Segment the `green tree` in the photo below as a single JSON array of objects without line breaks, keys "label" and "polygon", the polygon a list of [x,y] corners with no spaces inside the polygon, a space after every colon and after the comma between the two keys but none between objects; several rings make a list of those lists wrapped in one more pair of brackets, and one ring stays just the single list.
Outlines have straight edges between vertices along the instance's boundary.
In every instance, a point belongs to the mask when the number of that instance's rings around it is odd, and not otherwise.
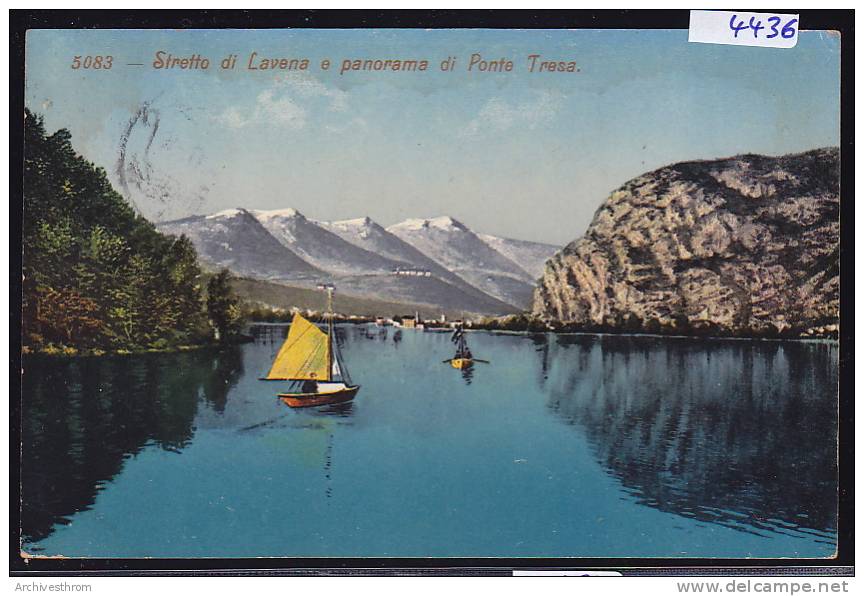
[{"label": "green tree", "polygon": [[194,248],[188,238],[164,236],[150,222],[135,213],[131,206],[112,188],[105,172],[74,152],[68,130],[47,134],[41,117],[25,111],[23,254],[23,341],[34,348],[51,341],[78,347],[141,347],[181,343],[203,339],[202,329],[207,329],[200,284],[201,274]]},{"label": "green tree", "polygon": [[243,314],[237,297],[233,292],[230,284],[232,277],[228,269],[224,269],[209,279],[207,287],[207,312],[214,329],[217,340],[225,342],[238,335],[243,323]]}]

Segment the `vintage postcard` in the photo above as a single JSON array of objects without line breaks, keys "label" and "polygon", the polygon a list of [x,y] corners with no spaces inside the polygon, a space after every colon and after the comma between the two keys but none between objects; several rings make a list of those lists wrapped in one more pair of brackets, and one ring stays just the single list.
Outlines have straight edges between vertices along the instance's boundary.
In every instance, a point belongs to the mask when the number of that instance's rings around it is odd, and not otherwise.
[{"label": "vintage postcard", "polygon": [[838,451],[841,35],[778,15],[774,21],[731,20],[729,35],[789,39],[783,48],[692,42],[684,29],[29,29],[25,45],[20,556],[86,558],[530,558],[831,559],[838,551]]}]

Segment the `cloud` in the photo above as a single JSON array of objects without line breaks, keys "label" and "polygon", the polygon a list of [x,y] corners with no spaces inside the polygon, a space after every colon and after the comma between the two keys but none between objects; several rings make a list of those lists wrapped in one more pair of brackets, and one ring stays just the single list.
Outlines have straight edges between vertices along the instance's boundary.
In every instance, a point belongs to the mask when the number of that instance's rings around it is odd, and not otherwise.
[{"label": "cloud", "polygon": [[294,130],[302,129],[305,125],[307,112],[288,96],[276,96],[274,92],[270,90],[265,90],[258,95],[257,102],[259,117],[265,118],[268,122],[281,125]]},{"label": "cloud", "polygon": [[367,121],[364,118],[356,117],[341,123],[336,123],[325,126],[325,130],[330,133],[337,134],[344,134],[355,131],[363,131],[368,130],[369,126]]},{"label": "cloud", "polygon": [[307,98],[316,98],[321,97],[329,100],[329,110],[337,112],[345,112],[348,107],[348,93],[336,88],[329,87],[308,73],[302,72],[292,72],[276,79],[275,86],[287,88],[298,97]]},{"label": "cloud", "polygon": [[552,122],[562,107],[563,101],[563,95],[547,91],[538,91],[532,100],[515,104],[496,97],[490,99],[480,110],[477,116],[470,121],[460,133],[460,136],[470,137],[486,132],[501,132],[514,128],[534,129],[539,126]]},{"label": "cloud", "polygon": [[297,130],[303,129],[307,125],[310,113],[321,109],[321,99],[326,105],[326,109],[331,112],[342,113],[348,110],[348,93],[325,85],[307,73],[300,72],[283,75],[275,79],[270,87],[259,93],[253,106],[245,109],[237,106],[230,106],[215,117],[216,122],[233,129],[240,129],[252,124],[263,124]]},{"label": "cloud", "polygon": [[218,123],[233,129],[240,129],[254,123],[261,123],[280,126],[295,130],[302,129],[306,124],[307,111],[291,98],[285,95],[278,95],[272,90],[267,89],[259,94],[253,107],[245,111],[236,106],[230,106],[214,118]]},{"label": "cloud", "polygon": [[231,128],[238,129],[247,125],[251,120],[251,116],[243,114],[239,108],[232,106],[226,109],[216,117],[217,122]]}]

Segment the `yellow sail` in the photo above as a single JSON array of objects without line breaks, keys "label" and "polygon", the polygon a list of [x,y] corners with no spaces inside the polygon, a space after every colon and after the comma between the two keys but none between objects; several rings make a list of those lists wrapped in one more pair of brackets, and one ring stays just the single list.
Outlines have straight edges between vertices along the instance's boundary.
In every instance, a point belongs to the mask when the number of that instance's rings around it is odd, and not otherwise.
[{"label": "yellow sail", "polygon": [[330,381],[330,355],[329,336],[301,315],[295,314],[292,321],[288,336],[280,349],[266,378],[270,380],[307,380]]}]

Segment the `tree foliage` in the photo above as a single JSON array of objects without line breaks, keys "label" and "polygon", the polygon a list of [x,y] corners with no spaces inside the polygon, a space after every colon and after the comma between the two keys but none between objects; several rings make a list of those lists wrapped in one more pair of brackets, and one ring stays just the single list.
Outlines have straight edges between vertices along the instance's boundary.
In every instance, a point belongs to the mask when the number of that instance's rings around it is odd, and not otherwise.
[{"label": "tree foliage", "polygon": [[221,341],[227,341],[240,334],[244,316],[238,298],[234,295],[230,285],[231,275],[227,269],[223,269],[218,273],[209,279],[207,286],[207,311],[211,324],[215,330],[217,339]]},{"label": "tree foliage", "polygon": [[209,335],[200,286],[201,274],[193,244],[185,237],[164,236],[134,210],[111,186],[105,172],[74,152],[69,131],[62,129],[47,135],[42,119],[27,110],[25,121],[23,252],[23,301],[22,324],[23,344],[34,348],[54,344],[84,348],[147,348],[202,341]]}]

